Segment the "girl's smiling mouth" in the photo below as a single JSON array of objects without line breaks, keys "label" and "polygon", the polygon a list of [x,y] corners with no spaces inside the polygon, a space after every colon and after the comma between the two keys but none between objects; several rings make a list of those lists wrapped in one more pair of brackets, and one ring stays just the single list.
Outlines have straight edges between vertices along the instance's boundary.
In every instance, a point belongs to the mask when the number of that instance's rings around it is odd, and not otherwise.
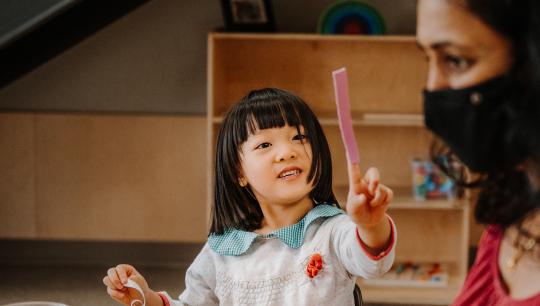
[{"label": "girl's smiling mouth", "polygon": [[299,176],[302,172],[302,171],[300,168],[296,167],[286,167],[279,173],[278,178],[288,180],[293,179]]}]

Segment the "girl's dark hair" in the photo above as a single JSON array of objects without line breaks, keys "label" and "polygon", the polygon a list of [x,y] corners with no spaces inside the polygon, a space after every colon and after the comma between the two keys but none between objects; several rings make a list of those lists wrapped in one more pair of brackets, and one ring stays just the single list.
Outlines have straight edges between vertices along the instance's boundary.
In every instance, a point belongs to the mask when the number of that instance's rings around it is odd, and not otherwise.
[{"label": "girl's dark hair", "polygon": [[214,200],[210,233],[221,234],[227,229],[232,228],[250,231],[260,228],[263,215],[260,206],[249,187],[241,187],[238,180],[241,169],[240,150],[243,143],[258,129],[265,129],[288,126],[295,126],[300,133],[300,126],[304,127],[304,134],[311,145],[312,155],[311,169],[307,179],[314,187],[310,194],[315,204],[326,203],[338,206],[332,190],[332,166],[330,150],[324,133],[315,115],[306,103],[300,98],[287,91],[274,88],[266,88],[250,92],[231,108],[225,117],[218,133],[216,149],[215,166]]},{"label": "girl's dark hair", "polygon": [[505,162],[483,174],[482,178],[473,182],[467,182],[464,176],[463,166],[453,167],[438,162],[441,151],[451,159],[455,159],[449,151],[437,145],[432,146],[432,157],[450,176],[454,177],[460,186],[481,188],[475,211],[476,221],[486,224],[498,224],[505,227],[520,221],[532,211],[540,208],[539,191],[533,189],[525,172],[518,167],[524,164],[533,175],[539,175],[540,155],[540,0],[464,0],[466,8],[491,28],[505,37],[511,42],[513,55],[513,65],[508,73],[511,91],[507,93],[510,103],[506,103],[505,112],[508,124],[502,138],[502,148],[494,148],[505,152]]}]

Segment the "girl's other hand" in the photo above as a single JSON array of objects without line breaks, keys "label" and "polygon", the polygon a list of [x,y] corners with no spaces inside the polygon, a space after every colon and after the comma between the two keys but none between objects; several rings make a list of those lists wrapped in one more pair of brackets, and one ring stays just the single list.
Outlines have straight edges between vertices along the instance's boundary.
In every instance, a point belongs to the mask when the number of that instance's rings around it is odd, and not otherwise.
[{"label": "girl's other hand", "polygon": [[359,164],[352,164],[348,161],[349,189],[346,207],[347,212],[352,221],[356,223],[358,227],[369,228],[386,221],[386,212],[389,204],[393,197],[393,191],[388,187],[380,183],[379,178],[379,171],[375,168],[369,168],[363,177],[362,176]]},{"label": "girl's other hand", "polygon": [[132,301],[136,299],[142,301],[142,298],[136,290],[124,286],[127,282],[128,279],[135,281],[141,288],[144,294],[148,297],[149,288],[147,283],[143,276],[132,266],[127,264],[121,264],[107,270],[107,275],[103,279],[103,283],[106,285],[108,294],[115,300],[125,305],[131,305]]}]

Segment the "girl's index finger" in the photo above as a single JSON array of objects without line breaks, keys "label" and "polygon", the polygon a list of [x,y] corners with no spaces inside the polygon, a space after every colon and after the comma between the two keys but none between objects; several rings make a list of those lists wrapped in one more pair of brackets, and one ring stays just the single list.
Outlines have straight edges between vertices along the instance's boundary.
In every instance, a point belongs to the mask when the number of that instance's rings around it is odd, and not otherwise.
[{"label": "girl's index finger", "polygon": [[374,195],[379,185],[380,179],[379,170],[378,172],[377,168],[371,167],[366,172],[364,178],[368,185],[368,191],[371,196],[375,196]]},{"label": "girl's index finger", "polygon": [[349,188],[353,193],[354,194],[356,194],[365,193],[368,187],[365,180],[362,177],[362,175],[359,163],[352,163],[348,160],[347,162],[348,166]]}]

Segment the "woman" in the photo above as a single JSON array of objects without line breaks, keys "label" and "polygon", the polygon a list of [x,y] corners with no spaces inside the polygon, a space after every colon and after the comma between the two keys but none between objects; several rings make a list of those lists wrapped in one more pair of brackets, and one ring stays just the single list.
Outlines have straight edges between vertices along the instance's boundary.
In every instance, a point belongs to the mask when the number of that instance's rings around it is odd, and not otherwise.
[{"label": "woman", "polygon": [[[472,180],[462,175],[469,172],[452,162],[441,165],[465,187],[478,187],[480,191],[475,210],[476,219],[487,226],[480,241],[476,260],[453,305],[540,305],[540,73],[540,2],[535,0],[418,0],[417,38],[420,48],[425,52],[429,65],[428,79],[424,96],[425,125],[445,143],[444,152],[447,158],[437,160],[459,160],[479,178]],[[441,153],[439,146],[435,155]]]}]

